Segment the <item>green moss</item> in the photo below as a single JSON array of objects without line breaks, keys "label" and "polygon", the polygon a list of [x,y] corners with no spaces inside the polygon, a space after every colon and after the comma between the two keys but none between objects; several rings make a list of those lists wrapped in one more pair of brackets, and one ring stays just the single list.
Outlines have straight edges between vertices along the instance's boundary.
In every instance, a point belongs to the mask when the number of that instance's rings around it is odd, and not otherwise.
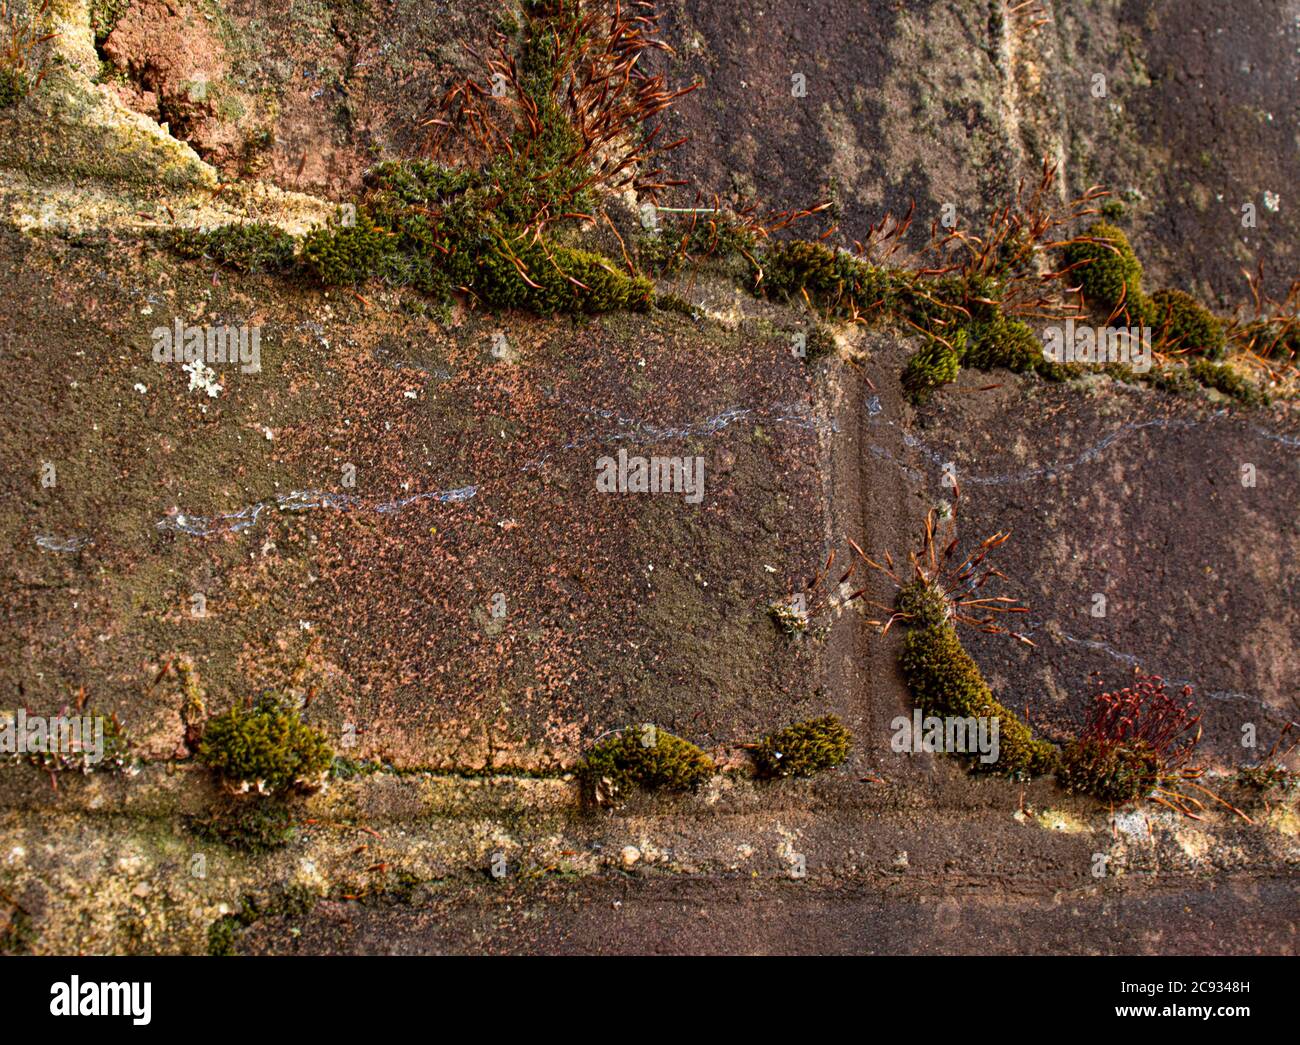
[{"label": "green moss", "polygon": [[894,279],[888,271],[870,265],[843,251],[834,250],[821,243],[802,241],[772,243],[758,258],[763,278],[756,285],[757,292],[776,298],[802,298],[805,293],[818,305],[834,314],[850,317],[893,307],[898,292]]},{"label": "green moss", "polygon": [[247,789],[252,786],[268,792],[281,791],[295,784],[315,784],[331,765],[332,753],[322,734],[302,722],[297,712],[274,697],[260,702],[250,711],[236,708],[209,721],[199,747],[199,758],[229,783]]},{"label": "green moss", "polygon": [[1174,394],[1185,394],[1195,391],[1196,386],[1186,368],[1173,366],[1154,367],[1145,373],[1136,375],[1138,379],[1149,385],[1162,391]]},{"label": "green moss", "polygon": [[906,635],[900,657],[900,667],[914,700],[926,715],[964,717],[996,717],[999,721],[999,756],[997,762],[986,768],[970,755],[971,767],[1020,778],[1046,773],[1054,767],[1057,753],[1053,745],[1033,737],[1029,727],[1012,712],[996,701],[973,659],[966,653],[952,623],[911,627]]},{"label": "green moss", "polygon": [[327,285],[353,286],[375,277],[394,285],[410,285],[439,297],[463,286],[494,308],[519,308],[541,313],[598,313],[623,309],[646,309],[653,298],[653,284],[646,278],[626,273],[603,255],[520,234],[508,222],[526,206],[504,206],[491,176],[447,169],[422,161],[380,164],[367,179],[371,190],[352,225],[315,230],[305,239],[301,258],[308,273]]},{"label": "green moss", "polygon": [[597,798],[621,794],[634,787],[683,792],[694,791],[711,777],[715,770],[713,761],[697,746],[651,724],[627,729],[593,746],[588,752],[578,774],[586,793]]},{"label": "green moss", "polygon": [[338,225],[314,230],[304,238],[302,250],[302,262],[307,271],[324,284],[334,286],[355,286],[379,274],[381,266],[393,249],[392,236],[385,230],[375,227],[364,212],[358,215],[356,224],[344,226]]},{"label": "green moss", "polygon": [[761,738],[753,754],[759,776],[772,778],[796,776],[805,777],[839,765],[847,759],[851,744],[851,734],[835,715],[830,715],[797,723]]},{"label": "green moss", "polygon": [[130,742],[125,730],[114,715],[105,715],[94,708],[83,712],[69,712],[70,717],[82,720],[90,719],[97,727],[101,722],[103,727],[102,747],[97,756],[93,750],[94,739],[82,739],[78,750],[69,750],[63,745],[50,744],[60,749],[28,753],[27,761],[48,771],[59,772],[74,771],[83,773],[100,772],[114,772],[125,768],[131,763]]},{"label": "green moss", "polygon": [[[649,307],[653,296],[652,282],[599,254],[574,246],[572,233],[582,214],[595,212],[588,184],[592,176],[579,135],[568,120],[561,67],[581,46],[578,8],[570,3],[533,5],[516,56],[521,91],[533,118],[520,125],[509,146],[482,166],[449,168],[426,160],[381,163],[367,173],[365,194],[356,202],[354,220],[314,230],[303,239],[300,257],[302,272],[326,286],[354,287],[373,279],[418,289],[446,304],[452,291],[464,290],[494,309],[517,308],[542,313],[596,313]],[[292,262],[292,240],[266,227],[233,226],[202,237],[185,237],[179,245],[185,250],[246,268],[287,269]],[[727,232],[728,241],[741,241],[740,225]]]},{"label": "green moss", "polygon": [[175,234],[172,246],[183,256],[194,258],[207,258],[246,272],[284,272],[294,264],[295,238],[275,226],[261,223],[227,224],[211,230],[183,230]]},{"label": "green moss", "polygon": [[14,104],[23,98],[29,93],[30,85],[28,78],[21,70],[0,64],[0,109],[6,108]]},{"label": "green moss", "polygon": [[1221,359],[1225,353],[1226,347],[1224,328],[1221,321],[1189,294],[1179,290],[1168,289],[1155,292],[1150,299],[1149,322],[1152,327],[1153,340],[1156,347],[1165,352],[1184,351],[1211,359]]},{"label": "green moss", "polygon": [[1300,356],[1300,322],[1282,323],[1275,320],[1257,320],[1244,324],[1239,333],[1239,343],[1246,349],[1264,358],[1276,358],[1285,362],[1294,361]]},{"label": "green moss", "polygon": [[646,278],[620,272],[607,258],[590,252],[556,245],[538,245],[517,250],[514,255],[525,269],[523,273],[503,249],[491,250],[479,260],[473,287],[493,308],[523,308],[546,315],[557,312],[598,313],[624,309],[641,310],[648,308],[653,298],[653,284]]},{"label": "green moss", "polygon": [[1266,763],[1261,765],[1239,768],[1236,779],[1239,785],[1262,794],[1276,790],[1286,794],[1300,786],[1300,775],[1274,763]]},{"label": "green moss", "polygon": [[670,294],[657,294],[654,299],[654,307],[661,311],[678,313],[694,320],[699,318],[699,312],[692,303],[678,295]]},{"label": "green moss", "polygon": [[949,602],[944,593],[935,584],[928,584],[922,581],[913,581],[900,589],[896,603],[898,611],[907,615],[908,619],[922,627],[939,627],[948,623],[951,613]]},{"label": "green moss", "polygon": [[111,33],[122,16],[130,6],[132,0],[90,0],[90,22],[96,45],[103,44]]},{"label": "green moss", "polygon": [[1246,405],[1255,406],[1268,405],[1269,396],[1253,383],[1226,365],[1213,363],[1206,360],[1195,360],[1188,369],[1189,376],[1202,386],[1212,388]]},{"label": "green moss", "polygon": [[807,364],[812,364],[834,353],[836,346],[835,336],[831,329],[823,324],[817,324],[806,335],[804,360]]},{"label": "green moss", "polygon": [[1063,252],[1066,265],[1078,265],[1071,275],[1078,279],[1085,298],[1091,307],[1110,311],[1123,302],[1130,315],[1140,319],[1147,304],[1141,285],[1143,272],[1141,264],[1132,249],[1124,232],[1112,224],[1103,221],[1095,223],[1087,229],[1084,235],[1099,242],[1083,242],[1070,244]]},{"label": "green moss", "polygon": [[973,324],[970,328],[965,348],[960,357],[960,365],[985,370],[1004,368],[1019,373],[1039,370],[1046,361],[1043,352],[1043,342],[1025,322],[1008,318],[998,313],[993,318]]},{"label": "green moss", "polygon": [[207,819],[190,818],[188,825],[192,832],[201,839],[222,844],[238,851],[256,854],[268,852],[283,847],[297,835],[293,817],[287,805],[278,799],[261,796],[247,796],[231,802]]},{"label": "green moss", "polygon": [[1066,792],[1088,794],[1104,802],[1120,804],[1143,797],[1159,782],[1160,760],[1157,753],[1142,745],[1107,745],[1094,740],[1075,740],[1066,746],[1061,754],[1057,774],[1057,782]]},{"label": "green moss", "polygon": [[208,952],[210,956],[231,956],[235,954],[239,937],[245,929],[261,919],[275,917],[297,917],[310,911],[320,898],[304,886],[291,885],[276,889],[267,897],[260,899],[250,895],[243,897],[238,914],[225,915],[213,921],[208,930]]},{"label": "green moss", "polygon": [[677,273],[689,262],[710,259],[723,263],[752,260],[758,249],[758,239],[754,232],[731,214],[705,212],[694,215],[681,215],[661,210],[662,225],[656,233],[642,235],[637,242],[639,259],[649,267],[666,274]]},{"label": "green moss", "polygon": [[956,380],[960,367],[960,361],[967,342],[966,331],[959,331],[952,347],[936,339],[930,339],[910,358],[903,372],[902,383],[905,393],[912,402],[918,404],[925,402],[936,388]]}]

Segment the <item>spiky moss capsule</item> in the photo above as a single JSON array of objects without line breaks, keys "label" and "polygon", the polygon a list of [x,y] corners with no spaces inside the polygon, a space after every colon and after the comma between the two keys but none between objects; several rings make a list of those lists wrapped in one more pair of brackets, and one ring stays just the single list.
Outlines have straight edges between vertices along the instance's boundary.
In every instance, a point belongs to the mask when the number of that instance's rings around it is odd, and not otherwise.
[{"label": "spiky moss capsule", "polygon": [[[1028,727],[1012,712],[996,701],[974,661],[964,649],[953,625],[944,623],[911,627],[905,637],[900,658],[900,666],[913,699],[926,715],[962,717],[996,717],[999,721],[999,759],[984,770],[1019,778],[1044,774],[1054,769],[1057,757],[1056,747],[1045,741],[1035,739]],[[972,768],[986,768],[972,760]]]},{"label": "spiky moss capsule", "polygon": [[229,784],[244,790],[254,788],[268,792],[282,791],[296,784],[315,785],[330,767],[333,754],[323,734],[302,722],[298,713],[275,696],[260,701],[252,710],[235,708],[207,722],[199,749],[199,758]]},{"label": "spiky moss capsule", "polygon": [[851,734],[835,715],[826,716],[796,723],[762,738],[753,753],[758,775],[767,778],[789,777],[794,776],[805,777],[838,766],[847,759],[851,745]]},{"label": "spiky moss capsule", "polygon": [[1150,299],[1149,319],[1155,344],[1164,350],[1184,351],[1210,359],[1221,359],[1226,351],[1226,339],[1222,322],[1191,295],[1177,289],[1167,289],[1155,292]]},{"label": "spiky moss capsule", "polygon": [[1140,318],[1149,305],[1142,290],[1143,269],[1124,232],[1107,221],[1093,223],[1083,234],[1090,239],[1098,242],[1073,242],[1064,249],[1064,259],[1067,265],[1078,265],[1072,274],[1079,280],[1082,291],[1089,305],[1109,310],[1123,302],[1125,307]]},{"label": "spiky moss capsule", "polygon": [[1107,745],[1093,739],[1071,741],[1061,753],[1056,775],[1058,785],[1067,792],[1086,794],[1105,802],[1118,805],[1144,797],[1159,781],[1160,759],[1157,753],[1144,745]]},{"label": "spiky moss capsule", "polygon": [[276,226],[263,223],[233,223],[206,230],[180,230],[173,238],[173,248],[182,256],[194,258],[207,258],[246,272],[284,272],[293,266],[295,258],[295,238]]},{"label": "spiky moss capsule", "polygon": [[624,793],[634,787],[680,792],[695,791],[716,772],[713,761],[697,746],[655,726],[647,725],[629,728],[592,746],[579,769],[578,776],[588,797],[599,799]]}]

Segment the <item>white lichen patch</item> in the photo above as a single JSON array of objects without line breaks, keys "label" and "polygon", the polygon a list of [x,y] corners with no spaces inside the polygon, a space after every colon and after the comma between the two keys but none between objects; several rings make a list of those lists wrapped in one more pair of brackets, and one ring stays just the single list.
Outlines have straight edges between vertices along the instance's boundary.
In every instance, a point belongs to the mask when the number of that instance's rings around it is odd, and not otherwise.
[{"label": "white lichen patch", "polygon": [[1035,821],[1045,829],[1070,834],[1082,834],[1091,832],[1091,828],[1076,816],[1061,810],[1046,809],[1034,814]]},{"label": "white lichen patch", "polygon": [[181,368],[190,375],[189,392],[203,391],[211,398],[216,398],[224,387],[216,380],[217,376],[214,370],[199,359],[192,363],[186,364]]}]

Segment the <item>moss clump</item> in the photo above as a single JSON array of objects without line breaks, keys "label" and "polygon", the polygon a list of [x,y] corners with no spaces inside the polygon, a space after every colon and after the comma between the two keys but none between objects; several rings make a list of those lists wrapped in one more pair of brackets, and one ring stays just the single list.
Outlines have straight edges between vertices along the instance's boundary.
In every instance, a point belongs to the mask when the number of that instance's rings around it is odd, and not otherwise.
[{"label": "moss clump", "polygon": [[1257,766],[1243,767],[1237,772],[1237,783],[1242,786],[1262,795],[1275,790],[1288,793],[1300,786],[1300,775],[1274,763],[1266,763]]},{"label": "moss clump", "polygon": [[48,771],[57,772],[77,771],[86,774],[93,772],[115,772],[126,768],[131,763],[130,742],[125,730],[114,715],[104,715],[97,710],[92,709],[83,713],[70,713],[69,717],[83,723],[91,721],[93,731],[102,726],[102,747],[97,753],[98,739],[94,736],[87,738],[83,732],[78,742],[70,744],[65,736],[57,742],[53,736],[48,737],[48,750],[28,752],[27,759],[30,763]]},{"label": "moss clump", "polygon": [[967,343],[966,331],[959,331],[952,346],[936,339],[930,339],[910,358],[902,376],[902,386],[909,399],[916,405],[927,401],[935,389],[956,379],[960,369],[960,360]]},{"label": "moss clump", "polygon": [[1154,344],[1164,351],[1184,351],[1210,359],[1221,359],[1226,351],[1225,331],[1221,321],[1189,294],[1179,290],[1169,289],[1158,291],[1151,296],[1148,316],[1152,329]]},{"label": "moss clump", "polygon": [[1142,318],[1148,306],[1141,285],[1143,270],[1123,231],[1110,223],[1102,221],[1091,225],[1084,234],[1091,242],[1074,242],[1064,249],[1064,260],[1067,265],[1079,267],[1074,270],[1086,300],[1094,307],[1111,310],[1122,303],[1134,318]]},{"label": "moss clump", "polygon": [[1285,323],[1260,319],[1246,323],[1239,330],[1236,340],[1245,349],[1264,358],[1275,358],[1286,362],[1295,361],[1300,355],[1300,322]]},{"label": "moss clump", "polygon": [[1061,754],[1056,779],[1066,792],[1088,794],[1102,801],[1120,804],[1143,797],[1158,783],[1160,771],[1160,759],[1157,753],[1144,745],[1107,745],[1091,738],[1069,743]]},{"label": "moss clump", "polygon": [[304,238],[302,252],[302,262],[307,271],[324,284],[334,286],[355,286],[379,274],[381,266],[393,250],[392,238],[388,232],[373,225],[366,214],[362,211],[354,225],[328,227],[314,230]]},{"label": "moss clump", "polygon": [[[1039,775],[1050,771],[1055,765],[1057,753],[1053,745],[1033,737],[1029,727],[1013,713],[996,701],[973,659],[966,653],[952,624],[946,622],[910,628],[904,640],[900,666],[914,700],[926,715],[962,717],[996,717],[999,721],[999,758],[987,768],[977,761],[972,761],[972,768],[1018,777]],[[931,612],[923,619],[934,619]]]},{"label": "moss clump", "polygon": [[914,580],[900,589],[896,602],[897,609],[911,621],[922,627],[941,627],[949,622],[951,615],[951,608],[945,593],[936,585]]},{"label": "moss clump", "polygon": [[1195,360],[1188,369],[1188,373],[1193,380],[1205,387],[1213,388],[1245,405],[1254,406],[1268,405],[1269,396],[1253,383],[1227,365],[1213,363],[1206,360]]},{"label": "moss clump", "polygon": [[680,215],[663,212],[668,219],[656,232],[645,234],[638,239],[638,255],[643,264],[667,275],[678,273],[688,262],[708,259],[723,263],[752,260],[758,248],[758,237],[732,214],[703,212],[695,215]]},{"label": "moss clump", "polygon": [[448,168],[426,160],[381,163],[369,172],[354,224],[318,230],[306,237],[302,254],[306,272],[327,285],[353,286],[374,277],[395,285],[412,286],[445,300],[452,290],[464,289],[495,309],[518,308],[542,313],[594,313],[650,307],[654,288],[647,278],[626,272],[605,256],[575,247],[566,235],[582,214],[596,212],[591,183],[596,182],[582,138],[566,114],[565,80],[575,74],[566,64],[578,50],[582,21],[576,5],[559,3],[530,6],[516,61],[520,108],[530,115],[519,121],[508,144],[477,168]]},{"label": "moss clump", "polygon": [[831,329],[823,324],[817,324],[806,335],[804,360],[807,364],[812,364],[832,354],[836,348],[835,336]]},{"label": "moss clump", "polygon": [[699,310],[689,301],[675,294],[657,294],[654,299],[654,307],[658,310],[668,312],[675,312],[694,320],[698,320],[700,316]]},{"label": "moss clump", "polygon": [[558,312],[577,313],[598,313],[617,310],[645,310],[653,299],[653,285],[648,279],[620,272],[603,256],[585,251],[556,245],[540,246],[514,251],[513,258],[503,250],[490,251],[481,259],[473,287],[493,308],[523,308],[546,315]]},{"label": "moss clump", "polygon": [[250,711],[236,708],[209,721],[199,747],[199,758],[228,783],[245,790],[252,788],[269,793],[284,790],[295,784],[312,785],[317,783],[330,766],[332,753],[322,734],[302,722],[298,714],[276,698],[261,701]]},{"label": "moss clump", "polygon": [[711,777],[715,770],[713,761],[697,746],[651,724],[627,729],[591,747],[579,771],[579,777],[588,795],[598,799],[615,796],[635,787],[682,792],[694,791]]},{"label": "moss clump", "polygon": [[771,778],[797,776],[805,777],[839,765],[847,759],[851,744],[851,734],[835,715],[830,715],[797,723],[762,738],[753,752],[758,774],[763,777]]},{"label": "moss clump", "polygon": [[1143,374],[1133,374],[1137,379],[1159,390],[1173,394],[1186,394],[1195,391],[1196,385],[1185,368],[1173,366],[1154,367]]},{"label": "moss clump", "polygon": [[896,295],[895,279],[886,270],[875,267],[843,251],[834,250],[820,243],[804,241],[789,241],[771,244],[758,258],[763,277],[755,289],[760,293],[777,298],[796,298],[806,293],[830,313],[846,316],[869,313],[892,306]]},{"label": "moss clump", "polygon": [[208,230],[185,230],[178,233],[173,240],[173,248],[183,256],[194,258],[207,258],[246,272],[284,272],[294,265],[295,238],[275,226],[262,223],[235,223]]},{"label": "moss clump", "polygon": [[1043,342],[1025,322],[1008,318],[999,313],[990,319],[973,324],[969,330],[964,350],[960,357],[960,365],[985,370],[1002,368],[1021,373],[1039,370],[1047,362],[1043,353]]},{"label": "moss clump", "polygon": [[547,240],[519,235],[508,217],[521,205],[504,206],[500,199],[501,186],[471,172],[450,170],[423,161],[381,164],[369,177],[370,193],[354,224],[315,230],[304,239],[302,257],[307,273],[326,285],[354,286],[375,277],[394,285],[408,285],[443,298],[456,287],[471,291],[493,308],[519,308],[541,313],[589,313],[648,308],[654,295],[650,280],[623,272],[604,256]]}]

